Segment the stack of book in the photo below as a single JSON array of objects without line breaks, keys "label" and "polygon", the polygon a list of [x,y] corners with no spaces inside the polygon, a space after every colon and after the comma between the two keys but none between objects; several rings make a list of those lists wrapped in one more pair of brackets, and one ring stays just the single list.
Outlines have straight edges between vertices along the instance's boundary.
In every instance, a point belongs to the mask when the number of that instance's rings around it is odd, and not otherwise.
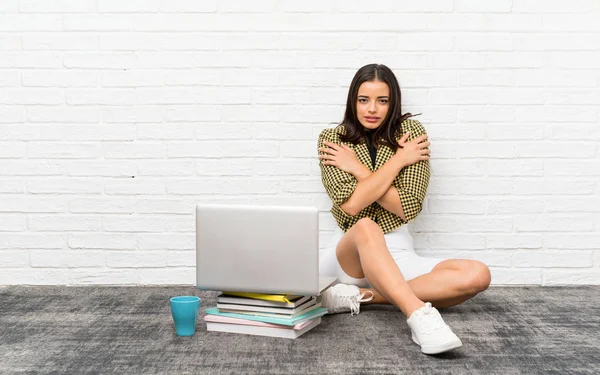
[{"label": "stack of book", "polygon": [[319,299],[315,296],[306,296],[263,294],[239,292],[223,292],[218,296],[217,307],[208,308],[204,317],[207,327],[207,331],[215,331],[295,339],[320,324],[322,316],[327,313],[327,309],[322,307]]}]

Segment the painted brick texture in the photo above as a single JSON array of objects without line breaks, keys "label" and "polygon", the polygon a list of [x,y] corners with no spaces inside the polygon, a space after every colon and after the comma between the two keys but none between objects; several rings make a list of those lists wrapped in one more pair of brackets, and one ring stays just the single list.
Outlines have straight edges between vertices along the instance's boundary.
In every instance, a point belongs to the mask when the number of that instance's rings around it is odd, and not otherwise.
[{"label": "painted brick texture", "polygon": [[485,2],[471,0],[399,1],[327,1],[55,0],[4,0],[0,5],[0,284],[195,284],[194,202],[319,206],[322,250],[334,227],[330,201],[321,184],[316,147],[318,133],[342,119],[348,86],[357,68],[375,62],[386,64],[396,73],[403,93],[403,111],[418,114],[432,141],[432,177],[423,211],[410,225],[418,252],[428,256],[478,259],[491,266],[494,284],[600,284],[600,5],[595,0],[504,0]]}]

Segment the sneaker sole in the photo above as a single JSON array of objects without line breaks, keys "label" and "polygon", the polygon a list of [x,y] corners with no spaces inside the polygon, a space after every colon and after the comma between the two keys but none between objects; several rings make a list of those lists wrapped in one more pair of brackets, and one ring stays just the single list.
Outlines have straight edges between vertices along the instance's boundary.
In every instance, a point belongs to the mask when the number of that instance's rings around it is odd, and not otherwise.
[{"label": "sneaker sole", "polygon": [[462,342],[459,340],[452,341],[441,345],[433,346],[424,346],[420,344],[417,340],[413,334],[412,338],[415,343],[421,347],[421,351],[425,354],[438,354],[458,348],[462,346]]}]

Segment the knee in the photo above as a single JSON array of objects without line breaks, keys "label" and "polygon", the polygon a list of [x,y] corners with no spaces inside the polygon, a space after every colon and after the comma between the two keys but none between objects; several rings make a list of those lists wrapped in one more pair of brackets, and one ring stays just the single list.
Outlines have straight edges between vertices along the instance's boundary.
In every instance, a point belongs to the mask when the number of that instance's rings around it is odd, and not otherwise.
[{"label": "knee", "polygon": [[487,289],[491,282],[491,273],[488,267],[484,263],[477,261],[471,261],[467,267],[465,280],[465,288],[469,294],[476,294],[481,292]]},{"label": "knee", "polygon": [[363,242],[369,241],[373,239],[374,235],[382,233],[382,232],[378,224],[371,219],[366,217],[357,221],[353,228],[356,232],[357,239]]}]

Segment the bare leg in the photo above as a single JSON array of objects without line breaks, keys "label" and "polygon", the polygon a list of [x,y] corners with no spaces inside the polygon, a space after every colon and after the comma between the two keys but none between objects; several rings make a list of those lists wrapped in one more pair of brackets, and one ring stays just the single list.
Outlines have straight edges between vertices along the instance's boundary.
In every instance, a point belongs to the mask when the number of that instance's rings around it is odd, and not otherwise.
[{"label": "bare leg", "polygon": [[404,278],[388,249],[381,228],[369,218],[363,218],[347,231],[338,244],[336,251],[337,257],[341,267],[349,276],[357,278],[367,277],[370,283],[378,294],[397,307],[408,317],[416,310],[424,306],[424,302],[417,297]]},{"label": "bare leg", "polygon": [[[475,296],[476,295],[466,295],[461,297],[453,298],[449,298],[437,300],[432,300],[422,299],[425,301],[431,302],[433,307],[439,308],[443,308],[448,307],[455,306]],[[384,297],[378,293],[372,288],[360,288],[361,293],[368,291],[372,292],[374,296],[373,300],[366,302],[362,302],[361,305],[374,304],[390,304],[390,302]]]},{"label": "bare leg", "polygon": [[[408,284],[419,299],[431,302],[434,307],[450,307],[461,303],[469,299],[488,288],[491,281],[491,277],[489,269],[486,265],[480,262],[472,260],[447,260],[437,264],[431,272],[408,281]],[[391,303],[373,289],[363,288],[360,293],[366,290],[371,290],[374,294],[374,299],[368,303]]]}]

